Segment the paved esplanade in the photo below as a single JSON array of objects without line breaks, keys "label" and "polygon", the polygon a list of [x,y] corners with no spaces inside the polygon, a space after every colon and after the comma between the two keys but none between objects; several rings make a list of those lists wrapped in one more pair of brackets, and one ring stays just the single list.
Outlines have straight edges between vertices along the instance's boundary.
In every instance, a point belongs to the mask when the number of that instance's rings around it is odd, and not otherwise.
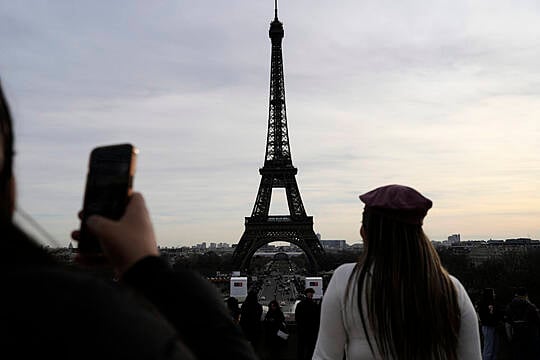
[{"label": "paved esplanade", "polygon": [[263,305],[267,305],[272,300],[276,300],[280,303],[281,309],[285,315],[287,320],[294,320],[294,307],[295,303],[298,299],[299,291],[298,287],[303,287],[303,280],[304,276],[298,274],[299,271],[295,265],[288,260],[272,260],[267,266],[264,272],[257,277],[260,279],[259,302]]}]

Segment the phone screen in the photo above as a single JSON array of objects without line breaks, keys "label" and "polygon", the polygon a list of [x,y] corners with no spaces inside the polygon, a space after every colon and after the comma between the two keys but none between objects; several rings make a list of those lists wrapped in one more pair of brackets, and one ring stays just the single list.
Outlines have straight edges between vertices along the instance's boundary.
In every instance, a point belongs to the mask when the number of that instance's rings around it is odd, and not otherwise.
[{"label": "phone screen", "polygon": [[98,240],[93,237],[87,230],[85,224],[86,219],[91,215],[98,214],[105,217],[116,220],[120,219],[124,213],[131,191],[133,178],[135,167],[135,159],[137,151],[131,144],[122,144],[95,148],[90,155],[89,168],[86,185],[83,208],[83,217],[81,227],[81,238],[79,242],[79,249],[83,252],[101,252]]}]

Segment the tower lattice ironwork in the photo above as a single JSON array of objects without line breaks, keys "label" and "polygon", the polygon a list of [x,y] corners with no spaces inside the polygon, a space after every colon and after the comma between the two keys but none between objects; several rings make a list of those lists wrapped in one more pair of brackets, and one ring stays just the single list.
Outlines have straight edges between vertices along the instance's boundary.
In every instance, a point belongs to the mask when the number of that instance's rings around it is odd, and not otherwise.
[{"label": "tower lattice ironwork", "polygon": [[[296,245],[302,249],[306,255],[312,270],[318,270],[324,250],[313,229],[313,216],[307,216],[296,180],[297,168],[293,167],[289,142],[286,111],[282,49],[282,40],[284,36],[283,24],[278,20],[276,0],[275,17],[270,25],[269,36],[272,44],[268,127],[266,151],[264,165],[259,171],[261,176],[261,181],[251,216],[245,218],[245,230],[234,252],[233,261],[237,269],[246,270],[254,253],[262,246],[271,242],[278,241],[289,242]],[[288,205],[289,215],[279,216],[273,216],[269,215],[272,192],[273,188],[284,188]]]}]

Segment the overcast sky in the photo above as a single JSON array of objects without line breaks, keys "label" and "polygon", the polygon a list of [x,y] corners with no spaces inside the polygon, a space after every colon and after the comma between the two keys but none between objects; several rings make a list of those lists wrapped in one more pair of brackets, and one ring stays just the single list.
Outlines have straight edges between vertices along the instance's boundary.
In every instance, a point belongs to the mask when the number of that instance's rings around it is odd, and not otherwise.
[{"label": "overcast sky", "polygon": [[[357,196],[381,185],[395,183],[412,186],[434,201],[424,225],[430,239],[441,240],[456,232],[464,239],[540,238],[540,3],[536,1],[398,1],[383,0],[355,1],[283,0],[279,3],[279,18],[284,24],[283,48],[287,110],[293,164],[299,169],[297,179],[306,211],[314,217],[314,229],[325,239],[344,239],[351,243],[358,242],[362,205]],[[79,227],[76,215],[81,207],[89,151],[95,146],[129,141],[140,149],[135,186],[146,197],[161,246],[181,246],[204,242],[237,243],[244,230],[244,217],[251,215],[260,180],[258,169],[263,165],[267,127],[270,53],[269,25],[274,16],[272,0],[94,1],[0,1],[0,76],[15,119],[19,207],[30,215],[64,247],[70,242],[70,231]],[[276,191],[272,200],[272,214],[285,213],[284,192]]]}]

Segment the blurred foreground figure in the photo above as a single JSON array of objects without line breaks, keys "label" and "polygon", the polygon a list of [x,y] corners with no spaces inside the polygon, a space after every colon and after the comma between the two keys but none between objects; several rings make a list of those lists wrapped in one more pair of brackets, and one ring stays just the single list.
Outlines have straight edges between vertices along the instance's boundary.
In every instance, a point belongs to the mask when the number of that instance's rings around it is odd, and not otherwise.
[{"label": "blurred foreground figure", "polygon": [[363,239],[364,250],[358,263],[344,264],[335,270],[322,302],[320,329],[313,359],[325,359],[342,360],[345,353],[346,359],[445,360],[465,359],[470,360],[481,359],[479,333],[477,315],[468,295],[458,280],[448,274],[441,265],[438,255],[422,229],[423,219],[432,205],[431,201],[412,188],[398,185],[383,186],[360,196],[365,205],[360,233]]},{"label": "blurred foreground figure", "polygon": [[[0,210],[2,289],[0,322],[2,329],[0,340],[2,351],[18,359],[42,358],[61,359],[254,359],[255,355],[249,344],[230,320],[226,309],[213,286],[196,274],[189,272],[176,273],[159,257],[151,222],[142,196],[135,192],[123,217],[118,223],[96,216],[88,218],[88,226],[100,240],[106,256],[119,278],[119,282],[109,282],[63,266],[50,257],[42,248],[13,224],[12,218],[15,207],[15,182],[13,174],[13,130],[7,104],[0,87]],[[74,240],[78,238],[78,232],[73,233]]]}]

